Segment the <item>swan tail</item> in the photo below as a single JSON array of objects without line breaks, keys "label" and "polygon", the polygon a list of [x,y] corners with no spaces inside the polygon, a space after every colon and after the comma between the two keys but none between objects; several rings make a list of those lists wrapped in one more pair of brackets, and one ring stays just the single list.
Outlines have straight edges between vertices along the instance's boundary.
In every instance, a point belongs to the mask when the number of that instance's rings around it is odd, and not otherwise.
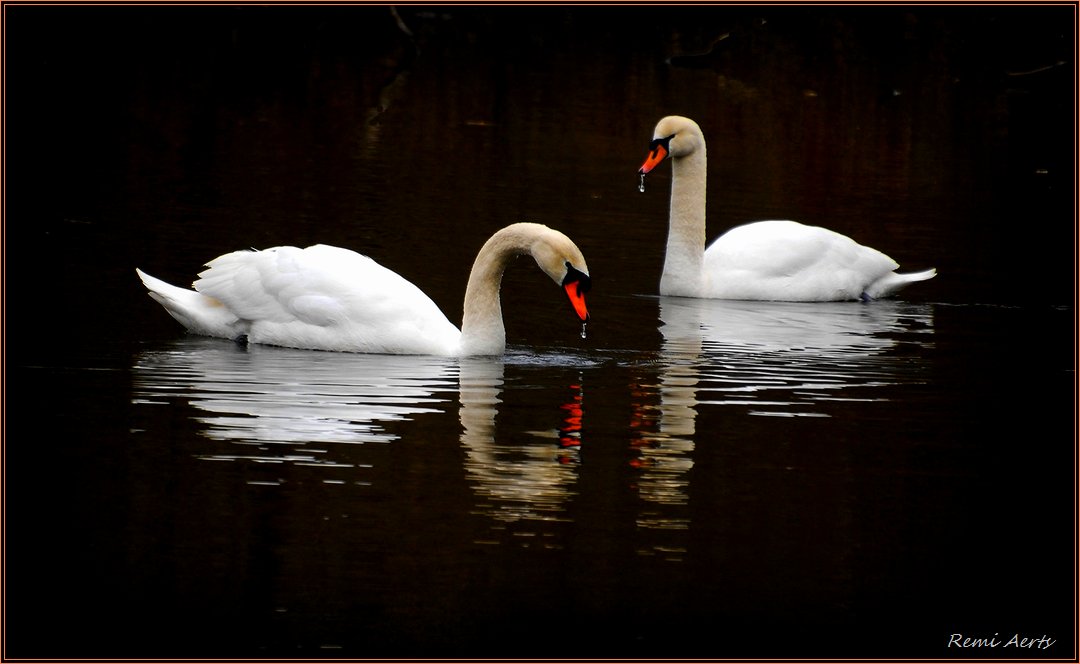
[{"label": "swan tail", "polygon": [[910,273],[897,273],[891,272],[878,280],[865,289],[862,295],[863,300],[884,298],[894,294],[911,283],[927,280],[936,276],[936,268],[932,268],[923,271]]},{"label": "swan tail", "polygon": [[149,296],[163,306],[168,313],[189,331],[196,334],[232,339],[241,338],[246,332],[246,324],[216,299],[193,290],[179,288],[145,273],[136,267],[136,273],[148,291]]}]

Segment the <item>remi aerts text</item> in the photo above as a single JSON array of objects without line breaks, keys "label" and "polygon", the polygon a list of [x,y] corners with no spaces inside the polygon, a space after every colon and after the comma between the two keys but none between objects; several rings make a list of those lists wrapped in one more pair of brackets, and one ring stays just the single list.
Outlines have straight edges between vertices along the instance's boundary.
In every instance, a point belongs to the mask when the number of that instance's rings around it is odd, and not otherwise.
[{"label": "remi aerts text", "polygon": [[1039,637],[1027,636],[1016,633],[1001,636],[999,632],[990,637],[982,636],[978,637],[970,636],[959,633],[954,633],[949,636],[947,643],[947,648],[1008,648],[1040,650],[1047,650],[1057,641],[1044,634]]}]

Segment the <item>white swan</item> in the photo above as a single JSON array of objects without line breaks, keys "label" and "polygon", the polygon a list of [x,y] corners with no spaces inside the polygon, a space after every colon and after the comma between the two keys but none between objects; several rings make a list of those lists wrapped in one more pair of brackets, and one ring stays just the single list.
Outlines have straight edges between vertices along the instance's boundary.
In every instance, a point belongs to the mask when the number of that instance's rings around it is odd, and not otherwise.
[{"label": "white swan", "polygon": [[639,169],[643,188],[644,176],[669,156],[673,159],[668,241],[660,287],[660,295],[739,300],[826,301],[882,298],[911,283],[932,278],[937,272],[933,268],[920,272],[901,274],[893,272],[899,265],[886,255],[830,230],[789,221],[760,221],[731,228],[705,250],[707,149],[702,131],[694,121],[682,116],[667,116],[657,123],[647,159]]},{"label": "white swan", "polygon": [[135,269],[151,296],[192,333],[295,348],[374,353],[450,355],[499,355],[505,350],[505,332],[500,303],[500,281],[511,258],[529,253],[547,275],[564,288],[580,320],[589,320],[584,295],[591,283],[585,259],[576,245],[562,233],[536,223],[516,223],[499,230],[483,245],[473,264],[466,289],[462,327],[460,332],[422,291],[403,277],[354,251],[320,244],[302,249],[287,246],[258,251],[236,251],[211,260],[191,290],[174,286]]}]

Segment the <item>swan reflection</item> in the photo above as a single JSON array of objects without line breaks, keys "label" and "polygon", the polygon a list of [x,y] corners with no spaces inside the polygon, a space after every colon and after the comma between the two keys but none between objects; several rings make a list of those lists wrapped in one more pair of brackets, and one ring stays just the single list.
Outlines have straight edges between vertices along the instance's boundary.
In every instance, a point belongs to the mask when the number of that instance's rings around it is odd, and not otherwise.
[{"label": "swan reflection", "polygon": [[[534,408],[495,426],[502,398],[506,357],[482,357],[457,359],[426,356],[331,353],[253,345],[245,347],[208,338],[188,337],[137,355],[133,365],[133,402],[147,408],[166,407],[178,402],[192,407],[201,437],[228,444],[193,450],[198,459],[334,468],[361,466],[355,450],[357,444],[388,443],[400,437],[389,424],[413,419],[419,414],[445,412],[458,391],[460,434],[453,434],[462,446],[465,477],[476,497],[477,510],[501,524],[561,520],[577,479],[578,453],[582,438],[583,396],[578,368],[570,369],[576,376],[537,421]],[[518,368],[541,367],[546,371],[561,357],[520,354],[509,356]],[[282,480],[272,478],[255,484],[280,484]],[[580,359],[563,358],[576,368]]]},{"label": "swan reflection", "polygon": [[880,398],[862,389],[922,381],[923,368],[917,361],[918,353],[902,352],[904,345],[919,348],[932,342],[933,312],[929,305],[895,301],[806,303],[752,302],[660,298],[660,311],[665,356],[675,354],[675,359],[664,364],[683,365],[690,356],[699,368],[697,403],[751,407],[751,415],[829,416],[824,404],[839,400],[855,401]]},{"label": "swan reflection", "polygon": [[654,530],[678,530],[690,527],[683,508],[687,503],[699,409],[703,406],[736,407],[750,415],[831,417],[836,403],[885,399],[873,392],[881,386],[921,382],[925,367],[919,362],[920,352],[903,352],[905,344],[918,348],[932,342],[933,314],[931,306],[894,301],[818,303],[747,302],[663,297],[659,299],[662,341],[656,373],[642,375],[633,389],[634,414],[632,425],[633,465],[641,471],[635,487],[644,503],[638,518],[639,527]]},{"label": "swan reflection", "polygon": [[[634,391],[634,409],[632,446],[637,454],[632,463],[642,471],[636,486],[640,496],[651,503],[673,505],[681,505],[687,502],[687,483],[685,477],[692,467],[697,402],[696,398],[701,352],[701,339],[691,334],[680,338],[664,338],[656,384],[639,384]],[[680,529],[687,525],[682,519],[648,513],[639,518],[639,526],[655,528]]]},{"label": "swan reflection", "polygon": [[[330,463],[325,450],[311,449],[311,444],[336,443],[386,443],[398,437],[384,428],[386,423],[410,419],[417,414],[443,411],[454,387],[457,370],[454,361],[436,357],[329,353],[252,345],[246,348],[218,340],[189,337],[137,356],[133,368],[134,401],[145,404],[163,404],[181,398],[200,413],[194,418],[206,426],[201,433],[211,439],[250,446],[252,451],[215,454],[213,458],[292,461]],[[286,451],[269,452],[272,445],[288,449],[304,448],[302,454]]]},{"label": "swan reflection", "polygon": [[504,377],[504,358],[465,358],[461,360],[459,386],[461,433],[460,441],[465,454],[466,475],[478,500],[478,509],[500,523],[563,521],[566,504],[575,494],[574,489],[577,479],[577,451],[581,443],[583,398],[580,384],[572,384],[558,410],[552,409],[552,421],[541,423],[551,428],[507,433],[496,426]]}]

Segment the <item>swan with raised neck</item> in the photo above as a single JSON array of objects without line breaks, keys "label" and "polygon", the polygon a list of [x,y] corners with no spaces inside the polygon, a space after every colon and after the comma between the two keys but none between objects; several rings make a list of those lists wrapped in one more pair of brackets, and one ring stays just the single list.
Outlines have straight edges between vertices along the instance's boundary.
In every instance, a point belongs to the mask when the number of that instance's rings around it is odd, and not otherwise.
[{"label": "swan with raised neck", "polygon": [[321,350],[394,354],[497,355],[505,352],[506,338],[500,299],[501,278],[513,256],[532,255],[540,269],[565,290],[580,321],[589,320],[585,297],[591,283],[588,268],[580,249],[565,234],[540,224],[523,222],[507,226],[490,237],[476,255],[466,288],[461,329],[453,325],[426,294],[402,276],[351,250],[324,245],[301,248],[283,246],[260,251],[236,251],[211,260],[194,284],[194,290],[179,288],[136,269],[150,296],[192,333],[256,343]]},{"label": "swan with raised neck", "polygon": [[661,295],[722,299],[803,301],[866,300],[889,296],[908,284],[931,278],[937,273],[933,268],[915,273],[895,273],[898,264],[880,251],[858,244],[850,238],[827,229],[785,220],[758,221],[731,228],[706,249],[707,156],[704,135],[697,123],[683,116],[666,116],[656,124],[647,158],[638,171],[641,179],[669,157],[673,161],[668,237],[659,291]]}]

